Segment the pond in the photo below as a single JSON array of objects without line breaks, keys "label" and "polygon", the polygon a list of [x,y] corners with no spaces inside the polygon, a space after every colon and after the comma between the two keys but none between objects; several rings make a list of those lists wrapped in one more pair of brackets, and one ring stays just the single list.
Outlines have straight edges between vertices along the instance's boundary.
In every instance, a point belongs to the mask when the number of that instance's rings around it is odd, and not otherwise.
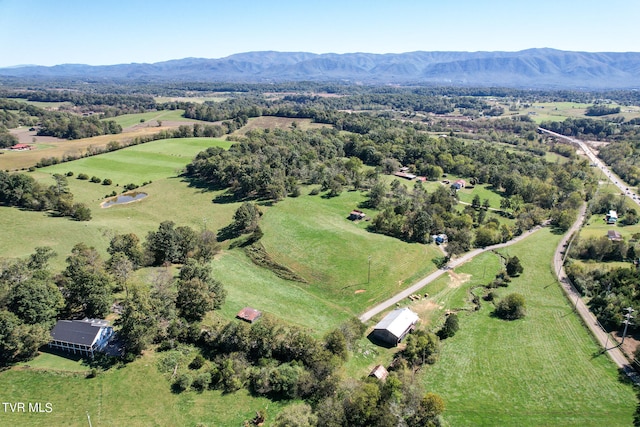
[{"label": "pond", "polygon": [[116,197],[112,197],[108,199],[101,203],[101,208],[106,208],[110,207],[114,205],[124,204],[133,202],[138,201],[148,196],[147,194],[142,192],[135,192],[133,193],[127,193],[120,195]]}]

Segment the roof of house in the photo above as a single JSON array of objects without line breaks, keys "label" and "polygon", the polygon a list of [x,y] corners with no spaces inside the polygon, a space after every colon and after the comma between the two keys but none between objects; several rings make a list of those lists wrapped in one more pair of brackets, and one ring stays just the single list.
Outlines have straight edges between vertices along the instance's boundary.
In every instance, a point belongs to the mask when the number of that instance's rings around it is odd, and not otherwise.
[{"label": "roof of house", "polygon": [[54,327],[50,334],[53,340],[83,345],[90,346],[94,343],[101,329],[109,326],[109,321],[98,319],[85,319],[83,320],[59,320]]},{"label": "roof of house", "polygon": [[11,149],[22,149],[31,148],[31,146],[27,144],[20,143],[12,146]]},{"label": "roof of house", "polygon": [[395,176],[407,179],[412,180],[416,178],[416,175],[414,174],[409,173],[405,172],[400,172],[394,172],[394,174]]},{"label": "roof of house", "polygon": [[249,322],[253,322],[259,318],[262,314],[260,311],[250,307],[245,307],[235,316],[238,318]]},{"label": "roof of house", "polygon": [[369,376],[372,376],[377,378],[381,380],[385,380],[388,375],[388,372],[386,368],[382,365],[378,365],[370,372]]},{"label": "roof of house", "polygon": [[613,217],[617,218],[617,212],[614,210],[610,210],[608,214],[609,217]]},{"label": "roof of house", "polygon": [[416,323],[419,319],[418,315],[409,309],[408,307],[396,309],[391,312],[375,325],[374,330],[387,330],[395,336],[400,337],[405,333],[407,329]]}]

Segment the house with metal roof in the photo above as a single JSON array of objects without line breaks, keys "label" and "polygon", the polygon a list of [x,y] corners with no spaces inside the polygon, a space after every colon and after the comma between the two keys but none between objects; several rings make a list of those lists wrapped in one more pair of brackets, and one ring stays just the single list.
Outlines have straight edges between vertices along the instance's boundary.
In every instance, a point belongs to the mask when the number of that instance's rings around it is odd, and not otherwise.
[{"label": "house with metal roof", "polygon": [[59,320],[51,331],[51,340],[48,345],[51,348],[56,349],[75,354],[93,357],[95,352],[103,350],[107,345],[114,332],[108,321],[100,319],[84,319],[82,320]]},{"label": "house with metal roof", "polygon": [[382,342],[390,344],[395,346],[409,333],[414,329],[416,324],[419,320],[419,316],[408,308],[401,308],[392,311],[379,322],[376,324],[372,333],[372,337]]}]

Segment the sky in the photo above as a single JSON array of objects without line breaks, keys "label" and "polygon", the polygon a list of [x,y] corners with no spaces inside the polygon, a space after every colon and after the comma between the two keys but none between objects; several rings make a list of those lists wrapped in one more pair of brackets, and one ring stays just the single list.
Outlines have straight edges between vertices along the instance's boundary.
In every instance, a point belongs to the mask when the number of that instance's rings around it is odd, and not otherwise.
[{"label": "sky", "polygon": [[416,51],[514,51],[543,47],[564,50],[595,52],[640,52],[640,0],[539,0],[533,1],[507,0],[296,0],[124,0],[107,1],[93,0],[0,0],[0,67],[32,64],[49,66],[70,63],[101,65],[132,63],[152,63],[189,57],[220,58],[237,53],[269,50],[287,52],[338,53],[398,53]]}]

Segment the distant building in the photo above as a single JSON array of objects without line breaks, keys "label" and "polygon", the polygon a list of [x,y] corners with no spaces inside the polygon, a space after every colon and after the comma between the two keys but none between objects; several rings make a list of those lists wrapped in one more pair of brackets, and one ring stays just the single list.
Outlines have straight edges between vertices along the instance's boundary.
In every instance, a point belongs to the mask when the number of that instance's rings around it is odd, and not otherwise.
[{"label": "distant building", "polygon": [[399,172],[394,172],[394,176],[410,180],[412,180],[416,178],[416,176],[417,175],[406,172],[398,171]]},{"label": "distant building", "polygon": [[375,339],[395,346],[409,333],[415,328],[415,325],[419,319],[416,313],[415,313],[408,308],[395,309],[382,319],[379,323],[375,325],[372,335]]},{"label": "distant building", "polygon": [[382,365],[378,365],[370,372],[369,377],[374,377],[382,381],[386,380],[388,373],[387,369]]},{"label": "distant building", "polygon": [[21,151],[30,150],[33,148],[32,146],[28,144],[24,144],[20,143],[20,144],[13,145],[13,146],[9,148],[14,151]]},{"label": "distant building", "polygon": [[466,182],[463,180],[461,179],[456,181],[452,184],[452,188],[459,190],[466,187]]},{"label": "distant building", "polygon": [[51,331],[51,340],[48,345],[51,348],[56,349],[75,354],[93,357],[95,352],[102,351],[107,345],[114,333],[113,329],[108,321],[100,319],[86,319],[82,320],[59,320]]},{"label": "distant building", "polygon": [[622,235],[618,232],[614,230],[610,230],[607,232],[607,236],[609,240],[614,241],[621,241],[623,240]]},{"label": "distant building", "polygon": [[356,210],[351,211],[348,217],[348,219],[353,221],[357,220],[361,220],[365,218],[366,216],[367,215],[363,212],[359,210],[355,209]]},{"label": "distant building", "polygon": [[607,224],[613,224],[617,223],[618,219],[618,216],[616,211],[614,210],[610,210],[606,216],[605,219]]},{"label": "distant building", "polygon": [[247,322],[252,323],[259,319],[260,318],[262,314],[260,311],[250,307],[244,307],[236,316],[237,318],[243,320]]},{"label": "distant building", "polygon": [[448,237],[446,234],[442,233],[443,234],[433,235],[431,236],[433,241],[438,245],[443,244],[448,242]]}]

